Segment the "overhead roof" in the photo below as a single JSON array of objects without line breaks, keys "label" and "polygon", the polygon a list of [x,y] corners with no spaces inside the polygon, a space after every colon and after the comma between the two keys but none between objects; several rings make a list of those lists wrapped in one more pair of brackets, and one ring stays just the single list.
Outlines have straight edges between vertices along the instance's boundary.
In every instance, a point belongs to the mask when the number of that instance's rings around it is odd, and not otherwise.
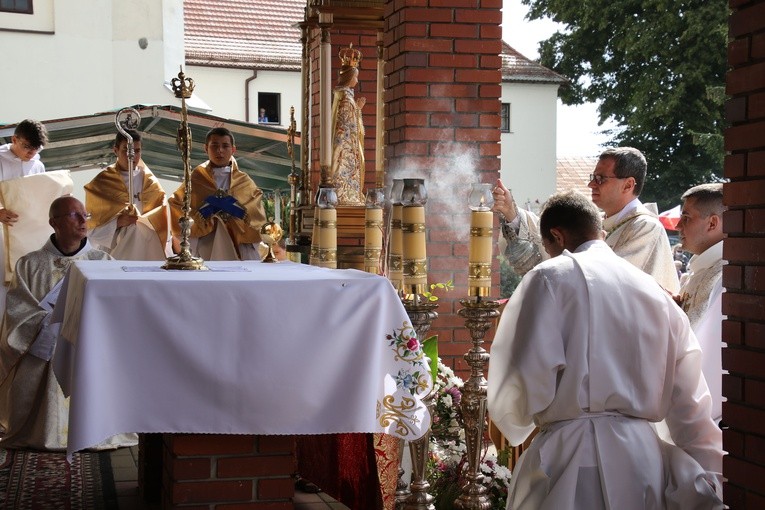
[{"label": "overhead roof", "polygon": [[502,59],[502,81],[507,82],[548,83],[562,85],[568,81],[565,77],[547,68],[536,62],[529,59],[503,41],[501,57]]},{"label": "overhead roof", "polygon": [[[282,189],[288,188],[288,177],[292,168],[292,161],[288,152],[288,137],[286,129],[231,120],[207,114],[188,111],[188,122],[192,137],[191,168],[207,160],[203,147],[206,133],[213,127],[227,127],[234,135],[237,149],[235,156],[240,169],[250,175],[259,187],[265,190]],[[115,160],[112,148],[116,133],[115,118],[118,109],[86,116],[41,121],[49,131],[49,142],[39,154],[47,170],[68,169],[72,171],[106,166]],[[142,135],[142,156],[151,170],[159,177],[180,181],[183,175],[183,161],[176,143],[178,129],[181,121],[181,108],[176,106],[136,105],[141,118],[138,130]],[[0,142],[9,144],[15,125],[0,126]],[[296,134],[294,142],[294,156],[296,166],[300,161],[300,135]]]},{"label": "overhead roof", "polygon": [[249,0],[184,0],[184,38],[187,65],[216,66],[277,70],[299,71],[301,67],[302,52],[301,31],[297,25],[305,19],[306,0],[260,0],[256,2]]}]

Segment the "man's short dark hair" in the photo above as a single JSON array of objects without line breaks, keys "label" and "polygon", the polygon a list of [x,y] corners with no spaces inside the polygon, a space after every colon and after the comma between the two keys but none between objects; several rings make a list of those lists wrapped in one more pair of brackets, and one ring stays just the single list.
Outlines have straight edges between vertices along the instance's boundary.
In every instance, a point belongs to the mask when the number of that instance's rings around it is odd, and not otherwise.
[{"label": "man's short dark hair", "polygon": [[725,209],[723,202],[723,183],[720,182],[716,183],[708,183],[695,186],[689,189],[680,198],[684,201],[690,198],[694,199],[694,205],[706,218],[713,214],[721,217]]},{"label": "man's short dark hair", "polygon": [[645,182],[647,171],[647,163],[643,154],[637,149],[630,147],[617,147],[607,149],[600,154],[599,160],[611,158],[615,161],[614,172],[616,177],[622,178],[633,177],[635,181],[635,190],[634,195],[639,196],[642,191]]},{"label": "man's short dark hair", "polygon": [[557,228],[564,230],[569,234],[576,245],[581,244],[586,241],[598,238],[602,227],[601,215],[594,203],[578,191],[572,190],[553,194],[545,203],[540,220],[540,234],[549,241],[554,240],[550,229]]},{"label": "man's short dark hair", "polygon": [[[125,130],[132,138],[134,143],[136,142],[140,142],[142,138],[141,134],[137,131],[132,129],[127,129]],[[127,138],[120,132],[118,132],[115,137],[114,142],[114,147],[118,149],[122,142],[127,142]]]},{"label": "man's short dark hair", "polygon": [[234,136],[230,130],[226,128],[222,127],[217,127],[210,130],[206,135],[205,144],[208,144],[210,139],[213,135],[220,136],[226,136],[230,137],[231,142],[235,147],[235,141]]},{"label": "man's short dark hair", "polygon": [[14,135],[24,139],[32,146],[38,150],[48,142],[48,135],[47,130],[43,124],[38,121],[29,119],[25,119],[17,125],[14,131]]}]

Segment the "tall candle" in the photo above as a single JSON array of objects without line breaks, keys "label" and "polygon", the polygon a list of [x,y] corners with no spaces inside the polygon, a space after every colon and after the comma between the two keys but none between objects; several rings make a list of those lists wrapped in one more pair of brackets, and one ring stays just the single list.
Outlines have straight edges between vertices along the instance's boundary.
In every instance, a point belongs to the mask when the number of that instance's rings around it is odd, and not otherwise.
[{"label": "tall candle", "polygon": [[402,261],[403,239],[403,235],[401,225],[403,205],[399,204],[393,204],[391,212],[391,222],[390,245],[389,278],[391,282],[396,290],[401,290],[403,285]]},{"label": "tall candle", "polygon": [[320,267],[337,268],[337,244],[336,209],[332,208],[319,208],[319,256],[320,262]]},{"label": "tall candle", "polygon": [[488,296],[490,292],[491,282],[492,245],[493,235],[493,213],[489,210],[471,210],[469,254],[469,269],[468,274],[469,296]]},{"label": "tall candle", "polygon": [[379,207],[367,207],[365,210],[365,248],[364,257],[365,271],[375,274],[380,274],[380,258],[382,250],[383,232],[383,210]]},{"label": "tall candle", "polygon": [[310,252],[309,263],[311,265],[319,266],[319,243],[319,213],[320,209],[317,205],[314,209],[311,250]]},{"label": "tall candle", "polygon": [[403,256],[403,264],[402,262],[404,291],[408,293],[421,294],[425,292],[427,287],[426,237],[424,205],[405,205],[402,210]]},{"label": "tall candle", "polygon": [[274,190],[274,222],[281,226],[281,192],[278,190]]}]

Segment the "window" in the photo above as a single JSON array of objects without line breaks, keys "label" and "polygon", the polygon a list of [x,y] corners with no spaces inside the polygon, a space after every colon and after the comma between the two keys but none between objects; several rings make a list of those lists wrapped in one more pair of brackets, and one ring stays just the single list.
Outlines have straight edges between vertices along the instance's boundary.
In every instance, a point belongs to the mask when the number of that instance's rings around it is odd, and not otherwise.
[{"label": "window", "polygon": [[7,12],[25,14],[33,14],[33,9],[32,0],[0,0],[0,12]]},{"label": "window", "polygon": [[281,94],[277,93],[270,93],[262,92],[258,94],[258,115],[257,113],[258,123],[273,124],[281,124],[279,116],[281,109]]},{"label": "window", "polygon": [[510,113],[511,107],[510,103],[501,103],[501,125],[500,130],[504,133],[511,133],[510,126]]}]

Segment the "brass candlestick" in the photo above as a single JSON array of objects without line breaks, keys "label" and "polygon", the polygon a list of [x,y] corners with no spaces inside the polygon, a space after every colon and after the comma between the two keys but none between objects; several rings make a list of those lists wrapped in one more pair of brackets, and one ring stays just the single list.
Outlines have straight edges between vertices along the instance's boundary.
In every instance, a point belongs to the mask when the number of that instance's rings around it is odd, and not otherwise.
[{"label": "brass candlestick", "polygon": [[167,269],[194,270],[206,270],[203,259],[193,256],[190,251],[189,239],[193,220],[190,216],[191,184],[191,133],[188,122],[186,100],[192,96],[194,85],[193,79],[185,77],[182,67],[177,77],[172,79],[171,83],[175,97],[181,99],[181,122],[178,130],[177,145],[182,154],[184,170],[183,182],[184,186],[183,215],[179,220],[181,228],[180,254],[167,258],[162,268]]},{"label": "brass candlestick", "polygon": [[479,297],[475,300],[465,299],[460,301],[463,306],[458,312],[465,320],[466,327],[470,330],[473,346],[463,357],[471,368],[471,374],[462,389],[461,407],[465,431],[468,461],[467,482],[462,488],[461,494],[455,501],[455,508],[463,510],[489,510],[491,505],[486,488],[481,483],[484,477],[479,470],[486,416],[487,381],[483,375],[485,366],[489,359],[489,354],[481,345],[487,331],[499,315],[499,302],[495,300],[486,300]]},{"label": "brass candlestick", "polygon": [[291,170],[288,178],[288,182],[290,186],[290,198],[289,202],[290,206],[288,232],[288,241],[286,246],[287,258],[294,262],[301,263],[301,252],[296,241],[296,235],[298,223],[298,199],[297,192],[299,181],[299,175],[296,168],[294,153],[294,139],[296,132],[295,110],[293,105],[290,109],[290,124],[287,132],[288,138],[287,147],[291,162]]},{"label": "brass candlestick", "polygon": [[[406,510],[435,510],[433,503],[434,497],[427,492],[430,487],[426,475],[430,434],[430,428],[420,439],[409,442],[410,453],[412,464],[412,473],[409,495],[405,490],[401,491],[402,502],[399,498],[399,490],[397,490],[396,508]],[[422,302],[419,296],[415,294],[412,300],[404,300],[403,303],[415,331],[420,340],[424,339],[430,328],[432,322],[438,315],[436,311],[437,303],[428,301]],[[431,416],[433,415],[436,395],[434,390],[432,390],[423,400]],[[403,475],[403,471],[399,469],[399,476]]]}]

